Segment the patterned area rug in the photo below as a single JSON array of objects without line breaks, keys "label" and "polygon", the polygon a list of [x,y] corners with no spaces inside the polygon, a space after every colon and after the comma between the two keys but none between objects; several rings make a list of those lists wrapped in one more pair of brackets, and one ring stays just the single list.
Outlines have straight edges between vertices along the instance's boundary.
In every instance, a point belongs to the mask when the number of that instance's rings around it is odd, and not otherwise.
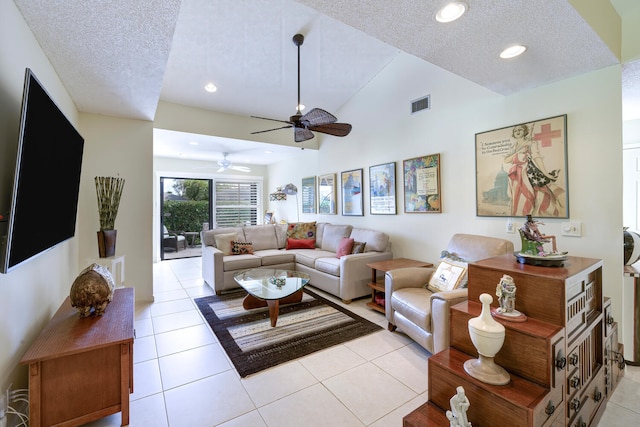
[{"label": "patterned area rug", "polygon": [[244,290],[218,296],[214,295],[195,299],[197,305],[235,366],[241,378],[277,365],[350,340],[378,331],[381,327],[305,289],[302,302],[285,305],[281,305],[276,327],[271,327],[267,307],[245,310],[241,305],[246,294]]}]

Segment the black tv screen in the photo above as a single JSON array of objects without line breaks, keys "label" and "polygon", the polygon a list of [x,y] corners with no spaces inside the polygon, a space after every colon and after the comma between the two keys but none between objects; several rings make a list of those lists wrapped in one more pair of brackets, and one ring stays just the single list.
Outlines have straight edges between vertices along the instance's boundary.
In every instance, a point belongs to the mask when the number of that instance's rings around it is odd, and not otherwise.
[{"label": "black tv screen", "polygon": [[1,269],[5,273],[20,264],[74,236],[75,232],[84,139],[60,110],[30,69],[26,69],[17,155],[8,226]]}]

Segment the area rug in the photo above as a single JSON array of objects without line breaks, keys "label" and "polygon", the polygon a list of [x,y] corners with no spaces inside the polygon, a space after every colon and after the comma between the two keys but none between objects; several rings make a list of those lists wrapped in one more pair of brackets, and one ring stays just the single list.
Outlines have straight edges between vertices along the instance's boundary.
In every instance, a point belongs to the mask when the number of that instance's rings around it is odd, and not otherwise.
[{"label": "area rug", "polygon": [[280,364],[380,330],[382,327],[371,322],[306,289],[302,301],[298,303],[281,305],[276,327],[271,327],[267,307],[245,310],[241,305],[246,294],[244,290],[219,296],[215,295],[194,299],[197,305],[230,358],[242,378]]}]

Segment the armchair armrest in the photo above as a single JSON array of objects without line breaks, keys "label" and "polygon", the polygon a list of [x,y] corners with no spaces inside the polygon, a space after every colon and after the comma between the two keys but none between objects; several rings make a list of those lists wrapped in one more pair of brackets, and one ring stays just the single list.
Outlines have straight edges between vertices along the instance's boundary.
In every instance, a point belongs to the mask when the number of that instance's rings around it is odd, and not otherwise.
[{"label": "armchair armrest", "polygon": [[387,320],[391,323],[393,323],[393,317],[391,307],[391,298],[394,291],[404,288],[421,288],[425,286],[435,271],[435,268],[429,267],[409,267],[386,271],[385,275],[385,313]]},{"label": "armchair armrest", "polygon": [[433,338],[433,354],[441,351],[449,347],[450,339],[450,307],[468,299],[468,291],[465,287],[464,289],[457,289],[449,291],[440,292],[432,294],[430,298],[431,308],[431,319]]}]

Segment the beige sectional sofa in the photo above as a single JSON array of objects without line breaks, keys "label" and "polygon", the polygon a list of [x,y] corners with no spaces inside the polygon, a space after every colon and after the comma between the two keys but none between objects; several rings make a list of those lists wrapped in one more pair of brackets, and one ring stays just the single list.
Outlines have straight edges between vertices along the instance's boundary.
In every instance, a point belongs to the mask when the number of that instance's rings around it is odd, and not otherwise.
[{"label": "beige sectional sofa", "polygon": [[[310,285],[336,296],[346,302],[370,294],[367,284],[371,279],[371,270],[366,264],[392,258],[391,245],[388,235],[379,231],[357,228],[351,226],[326,223],[317,223],[315,229],[315,244],[312,249],[287,249],[287,224],[271,224],[241,227],[219,228],[202,232],[202,277],[217,294],[227,290],[239,288],[233,277],[235,273],[252,268],[279,268],[304,272],[310,275]],[[225,255],[216,243],[216,238],[226,246],[225,237],[235,235],[235,241],[252,243],[252,254]],[[365,243],[364,252],[345,255],[338,258],[336,252],[343,237],[350,237],[356,241]]]}]

